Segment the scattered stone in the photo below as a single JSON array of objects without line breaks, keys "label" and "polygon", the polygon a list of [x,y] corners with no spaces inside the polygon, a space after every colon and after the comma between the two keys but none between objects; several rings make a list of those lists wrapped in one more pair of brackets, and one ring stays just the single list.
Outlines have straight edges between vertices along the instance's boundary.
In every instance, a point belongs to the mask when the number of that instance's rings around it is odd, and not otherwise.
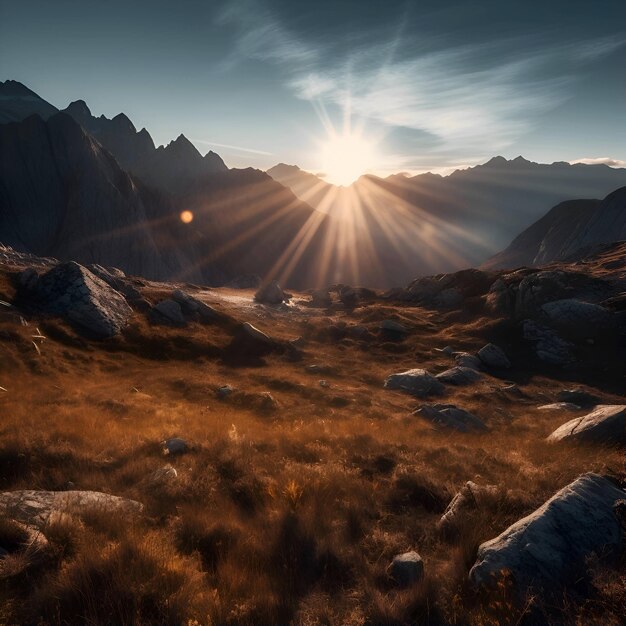
[{"label": "scattered stone", "polygon": [[41,276],[37,282],[34,292],[37,304],[45,313],[61,315],[100,338],[107,338],[119,333],[128,323],[132,310],[123,296],[78,263],[68,262],[56,266]]},{"label": "scattered stone", "polygon": [[448,505],[437,525],[438,530],[443,534],[449,536],[453,535],[459,528],[462,524],[468,511],[478,509],[487,501],[496,497],[498,492],[497,486],[493,485],[478,485],[471,481],[467,481],[463,487],[454,497]]},{"label": "scattered stone", "polygon": [[277,281],[273,280],[259,289],[254,296],[255,301],[268,304],[279,304],[287,299],[285,292],[282,289]]},{"label": "scattered stone", "polygon": [[194,315],[198,317],[201,322],[211,322],[221,320],[223,316],[216,310],[202,301],[179,289],[176,289],[172,294],[172,299],[179,304],[183,312],[188,315]]},{"label": "scattered stone", "polygon": [[221,386],[216,390],[216,394],[218,398],[222,399],[227,397],[236,391],[236,389],[230,385],[225,385]]},{"label": "scattered stone", "polygon": [[479,350],[478,355],[479,359],[488,367],[499,369],[507,369],[511,367],[511,364],[507,356],[502,349],[493,343],[489,343]]},{"label": "scattered stone", "polygon": [[326,388],[330,387],[330,384],[325,380],[320,380],[318,383],[320,387]]},{"label": "scattered stone", "polygon": [[323,364],[310,364],[305,367],[305,370],[309,373],[313,374],[320,373],[329,373],[333,370],[330,366]]},{"label": "scattered stone", "polygon": [[442,383],[434,377],[425,369],[416,368],[408,370],[404,372],[393,374],[387,377],[384,384],[384,388],[395,390],[401,390],[417,397],[425,397],[429,395],[441,395],[444,391],[444,387]]},{"label": "scattered stone", "polygon": [[296,338],[289,341],[289,344],[295,348],[300,349],[301,349],[305,347],[307,342],[302,336]]},{"label": "scattered stone", "polygon": [[0,513],[41,530],[45,527],[52,514],[67,513],[80,516],[94,511],[117,515],[140,514],[143,510],[143,505],[138,502],[104,493],[91,491],[52,491],[20,490],[0,493]]},{"label": "scattered stone", "polygon": [[617,560],[624,547],[623,531],[614,510],[615,503],[624,498],[625,492],[608,479],[593,473],[587,473],[559,491],[536,511],[515,523],[497,537],[482,544],[479,548],[476,562],[469,574],[471,581],[478,587],[492,587],[508,575],[519,598],[524,600],[528,593],[541,591],[558,594],[563,587],[585,577],[587,560],[594,554],[609,564]]},{"label": "scattered stone", "polygon": [[476,356],[472,354],[465,352],[457,352],[455,355],[455,363],[459,366],[468,368],[476,370],[482,370],[482,361]]},{"label": "scattered stone", "polygon": [[593,411],[584,416],[575,418],[559,427],[548,437],[548,441],[570,441],[626,445],[626,405],[600,405]]},{"label": "scattered stone", "polygon": [[356,325],[351,325],[346,329],[346,333],[350,336],[357,339],[364,339],[370,336],[369,330],[363,325],[358,324]]},{"label": "scattered stone", "polygon": [[171,483],[177,479],[178,473],[176,469],[172,465],[168,464],[160,468],[159,468],[152,473],[150,477],[150,483],[154,486],[162,486]]},{"label": "scattered stone", "polygon": [[264,356],[274,351],[277,347],[277,343],[265,333],[248,322],[244,322],[239,328],[235,334],[230,345],[230,350],[235,353],[248,357],[259,357]]},{"label": "scattered stone", "polygon": [[389,573],[391,578],[401,587],[408,587],[420,581],[424,575],[424,564],[420,555],[416,551],[411,551],[406,553],[401,554],[394,557],[389,567]]},{"label": "scattered stone", "polygon": [[467,367],[459,366],[455,366],[436,375],[436,378],[443,383],[455,385],[459,386],[472,384],[481,378],[483,376],[477,370]]},{"label": "scattered stone", "polygon": [[600,403],[601,401],[599,397],[592,394],[581,389],[570,389],[560,391],[557,396],[557,400],[560,402],[564,402],[573,403],[582,407],[592,407]]},{"label": "scattered stone", "polygon": [[454,355],[456,351],[455,350],[452,346],[446,346],[440,350],[445,355],[450,357]]},{"label": "scattered stone", "polygon": [[320,289],[312,291],[311,296],[311,305],[316,307],[325,308],[331,306],[332,300],[330,293],[327,289]]},{"label": "scattered stone", "polygon": [[433,405],[424,405],[415,411],[414,414],[422,416],[429,420],[438,426],[442,426],[456,430],[460,432],[483,431],[488,430],[481,419],[465,410],[450,404],[435,404]]},{"label": "scattered stone", "polygon": [[186,325],[186,321],[179,303],[172,299],[166,299],[159,302],[152,308],[151,317],[153,322],[159,323],[166,322],[181,327]]},{"label": "scattered stone", "polygon": [[565,365],[570,364],[573,360],[572,351],[574,347],[571,343],[563,339],[553,330],[531,320],[525,320],[523,323],[523,335],[525,340],[535,343],[535,352],[538,358],[545,362],[556,365]]},{"label": "scattered stone", "polygon": [[341,286],[338,292],[338,296],[341,303],[343,303],[346,308],[354,308],[358,303],[359,299],[359,295],[356,289],[349,286]]},{"label": "scattered stone", "polygon": [[174,456],[183,454],[189,451],[189,446],[185,440],[181,438],[170,438],[162,443],[163,447],[164,454]]},{"label": "scattered stone", "polygon": [[558,402],[539,406],[537,410],[556,411],[564,410],[571,411],[576,411],[581,410],[581,407],[575,404],[568,402]]},{"label": "scattered stone", "polygon": [[410,331],[404,325],[394,320],[389,319],[381,321],[379,328],[383,333],[396,338],[401,338],[407,335]]}]

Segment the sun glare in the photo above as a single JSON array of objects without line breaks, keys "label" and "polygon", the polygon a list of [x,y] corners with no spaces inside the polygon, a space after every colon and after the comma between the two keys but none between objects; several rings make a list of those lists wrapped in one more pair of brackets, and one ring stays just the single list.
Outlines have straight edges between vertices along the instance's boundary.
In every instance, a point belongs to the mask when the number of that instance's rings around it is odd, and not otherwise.
[{"label": "sun glare", "polygon": [[374,145],[358,135],[352,134],[343,134],[330,137],[321,147],[321,164],[326,180],[331,183],[338,185],[348,186],[365,173],[373,166],[374,158]]}]

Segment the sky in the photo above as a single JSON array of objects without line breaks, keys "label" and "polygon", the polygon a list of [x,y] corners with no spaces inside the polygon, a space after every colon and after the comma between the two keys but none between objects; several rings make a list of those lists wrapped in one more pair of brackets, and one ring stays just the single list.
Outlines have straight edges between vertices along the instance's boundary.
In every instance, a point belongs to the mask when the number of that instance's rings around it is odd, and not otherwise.
[{"label": "sky", "polygon": [[520,155],[537,162],[596,160],[616,165],[626,165],[626,0],[456,0],[370,1],[197,0],[103,1],[79,0],[0,0],[0,80],[18,79],[60,109],[75,99],[85,99],[93,114],[111,117],[123,110],[139,129],[146,126],[157,144],[165,144],[183,133],[204,153],[211,149],[219,153],[229,166],[267,168],[281,161],[319,172],[328,138],[345,133],[360,136],[371,148],[371,164],[363,166],[373,173],[445,171],[482,162],[497,154],[510,158]]}]

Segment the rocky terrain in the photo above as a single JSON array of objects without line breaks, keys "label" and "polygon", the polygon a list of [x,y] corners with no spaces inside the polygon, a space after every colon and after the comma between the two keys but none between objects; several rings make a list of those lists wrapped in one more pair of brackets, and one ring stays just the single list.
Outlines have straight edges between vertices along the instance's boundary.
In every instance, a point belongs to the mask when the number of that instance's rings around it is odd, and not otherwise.
[{"label": "rocky terrain", "polygon": [[626,242],[607,245],[573,261],[516,270],[471,270],[416,279],[405,287],[385,292],[339,283],[320,290],[285,292],[279,284],[242,276],[229,287],[209,288],[186,282],[156,282],[103,265],[56,261],[0,247],[0,400],[3,416],[0,456],[0,621],[4,623],[321,624],[622,624],[626,619],[626,456],[626,377]]}]

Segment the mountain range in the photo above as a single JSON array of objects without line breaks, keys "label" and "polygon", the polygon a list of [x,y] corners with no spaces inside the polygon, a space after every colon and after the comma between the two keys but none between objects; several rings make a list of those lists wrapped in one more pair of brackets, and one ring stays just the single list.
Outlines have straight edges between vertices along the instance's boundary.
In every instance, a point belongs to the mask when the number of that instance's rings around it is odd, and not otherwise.
[{"label": "mountain range", "polygon": [[[443,176],[431,173],[414,176],[363,176],[350,187],[336,187],[296,166],[280,164],[265,172],[252,169],[229,169],[219,155],[211,151],[203,156],[183,134],[165,146],[156,147],[147,129],[138,130],[123,112],[110,119],[93,115],[83,100],[74,101],[61,111],[15,80],[0,83],[0,242],[40,255],[115,266],[151,278],[175,278],[220,285],[243,273],[278,279],[295,289],[341,282],[385,288],[406,283],[416,276],[446,272],[487,262],[495,267],[544,262],[623,231],[614,226],[624,215],[622,194],[612,201],[570,200],[574,198],[600,198],[626,183],[626,170],[599,165],[538,164],[519,157],[510,161],[498,156],[481,165]],[[192,211],[194,221],[184,225],[179,218],[181,211]]]}]

